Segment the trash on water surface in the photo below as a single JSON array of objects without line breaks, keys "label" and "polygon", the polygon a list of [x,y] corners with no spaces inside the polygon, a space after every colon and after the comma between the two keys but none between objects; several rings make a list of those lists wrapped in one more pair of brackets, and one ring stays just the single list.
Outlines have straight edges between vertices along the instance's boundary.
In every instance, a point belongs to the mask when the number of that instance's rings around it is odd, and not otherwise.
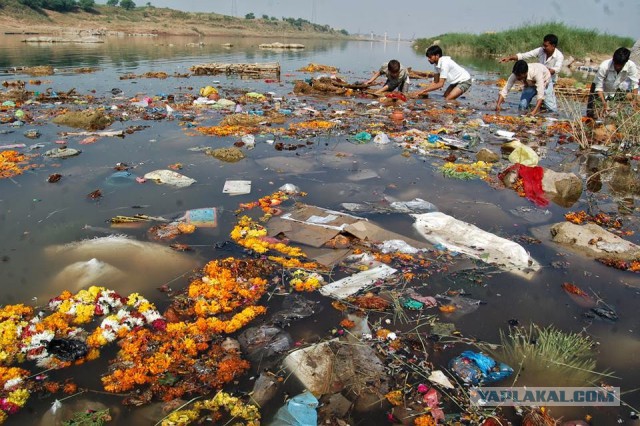
[{"label": "trash on water surface", "polygon": [[354,139],[359,142],[367,142],[371,140],[372,139],[372,135],[370,133],[363,131],[358,133],[354,136]]},{"label": "trash on water surface", "polygon": [[499,363],[487,355],[477,352],[469,351],[465,351],[460,355],[452,359],[449,364],[449,368],[464,382],[476,385],[480,383],[487,384],[496,382],[510,376],[514,372],[511,367],[503,363]]},{"label": "trash on water surface", "polygon": [[118,187],[121,186],[127,186],[136,182],[136,176],[128,171],[118,171],[113,173],[105,179],[105,183],[110,186]]},{"label": "trash on water surface", "polygon": [[251,181],[247,180],[227,180],[224,185],[222,193],[232,195],[240,195],[249,194],[251,191]]},{"label": "trash on water surface", "polygon": [[513,132],[502,130],[497,130],[495,134],[501,138],[508,139],[510,140],[515,136],[515,132]]},{"label": "trash on water surface", "polygon": [[416,219],[414,226],[423,237],[435,245],[441,245],[450,251],[458,252],[490,264],[494,264],[503,269],[531,279],[532,273],[540,270],[540,264],[532,258],[524,248],[516,243],[483,230],[471,224],[459,220],[440,212],[431,212],[420,214],[411,214]]},{"label": "trash on water surface", "polygon": [[179,220],[184,220],[186,223],[194,225],[199,228],[203,227],[214,228],[218,226],[217,219],[218,213],[217,208],[213,207],[203,208],[187,210],[184,216]]},{"label": "trash on water surface", "polygon": [[382,264],[368,270],[362,271],[351,276],[335,281],[320,288],[320,292],[321,294],[339,299],[343,299],[352,295],[364,288],[373,284],[378,280],[382,280],[392,275],[397,272],[397,270],[386,265]]},{"label": "trash on water surface", "polygon": [[61,147],[62,148],[57,148],[46,151],[44,155],[51,158],[66,158],[79,155],[82,151],[71,148],[67,148]]},{"label": "trash on water surface", "polygon": [[89,350],[87,344],[81,340],[75,339],[69,339],[53,338],[47,345],[47,351],[63,361],[74,361],[85,356]]},{"label": "trash on water surface", "polygon": [[190,186],[197,181],[193,179],[171,170],[160,170],[156,170],[145,174],[143,179],[152,180],[158,183],[165,184],[173,186],[180,188]]},{"label": "trash on water surface", "polygon": [[317,425],[317,409],[319,402],[316,397],[309,392],[305,392],[295,396],[285,403],[285,405],[278,410],[273,421],[269,426],[308,426]]},{"label": "trash on water surface", "polygon": [[539,157],[537,153],[531,148],[523,144],[519,140],[515,140],[510,142],[503,145],[505,147],[509,148],[513,148],[513,151],[510,153],[508,158],[511,163],[518,164],[522,164],[528,166],[533,166],[537,165],[539,161]]},{"label": "trash on water surface", "polygon": [[380,133],[376,135],[373,140],[375,144],[386,144],[390,143],[390,140],[386,133]]}]

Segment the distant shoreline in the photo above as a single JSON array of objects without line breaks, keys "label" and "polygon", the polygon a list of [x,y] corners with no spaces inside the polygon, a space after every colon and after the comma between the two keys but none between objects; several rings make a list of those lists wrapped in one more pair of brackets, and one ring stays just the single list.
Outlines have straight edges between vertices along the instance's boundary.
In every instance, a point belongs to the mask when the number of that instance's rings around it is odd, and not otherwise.
[{"label": "distant shoreline", "polygon": [[14,2],[7,0],[9,3],[0,9],[0,34],[9,35],[41,36],[82,35],[126,36],[130,35],[145,36],[240,37],[252,37],[302,39],[356,39],[344,31],[334,29],[326,25],[315,24],[302,19],[252,19],[240,18],[211,13],[200,13],[184,12],[166,8],[142,7],[131,10],[125,10],[121,8],[98,5],[93,13],[80,11],[62,13],[47,10],[40,13]]}]

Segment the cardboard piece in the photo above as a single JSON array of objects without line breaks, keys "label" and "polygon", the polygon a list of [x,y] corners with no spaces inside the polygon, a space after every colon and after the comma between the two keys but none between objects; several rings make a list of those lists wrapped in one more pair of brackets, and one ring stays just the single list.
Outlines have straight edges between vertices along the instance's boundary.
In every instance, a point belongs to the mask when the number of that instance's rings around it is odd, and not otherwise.
[{"label": "cardboard piece", "polygon": [[433,247],[427,242],[414,240],[387,230],[363,218],[344,213],[313,206],[304,205],[291,212],[271,219],[268,224],[268,234],[271,238],[282,234],[292,242],[309,246],[305,251],[309,258],[328,266],[332,265],[346,258],[352,251],[348,249],[323,248],[323,245],[339,234],[346,233],[364,241],[381,242],[388,240],[401,240],[418,249]]},{"label": "cardboard piece", "polygon": [[415,240],[401,235],[383,228],[371,222],[361,220],[363,221],[356,222],[345,227],[344,232],[348,233],[362,240],[373,242],[381,242],[391,240],[402,240],[411,246],[420,249],[433,247],[433,245],[427,242]]},{"label": "cardboard piece", "polygon": [[303,207],[273,219],[268,223],[268,236],[275,236],[279,234],[283,234],[293,242],[305,244],[314,247],[320,247],[340,233],[345,228],[350,224],[360,221],[366,221],[366,219],[335,211],[320,208],[313,206],[303,206]]}]

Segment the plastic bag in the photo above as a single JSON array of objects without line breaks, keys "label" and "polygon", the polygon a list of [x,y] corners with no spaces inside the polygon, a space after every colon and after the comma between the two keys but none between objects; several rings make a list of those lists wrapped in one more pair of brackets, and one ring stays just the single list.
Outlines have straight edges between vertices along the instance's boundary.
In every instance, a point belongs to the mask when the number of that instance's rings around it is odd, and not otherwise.
[{"label": "plastic bag", "polygon": [[539,161],[539,157],[535,151],[531,148],[523,144],[519,140],[515,140],[508,143],[504,144],[504,146],[514,148],[508,158],[511,163],[518,164],[522,164],[528,166],[533,166],[537,165]]},{"label": "plastic bag", "polygon": [[297,186],[293,184],[284,184],[278,189],[281,191],[286,193],[287,194],[296,194],[300,192],[300,188]]},{"label": "plastic bag", "polygon": [[371,134],[367,132],[363,131],[364,132],[360,132],[355,135],[354,138],[355,139],[360,142],[367,142],[371,140],[372,138]]},{"label": "plastic bag", "polygon": [[388,136],[384,133],[380,133],[376,135],[373,140],[375,144],[386,144],[390,143],[390,140]]},{"label": "plastic bag", "polygon": [[277,412],[271,426],[317,426],[317,414],[316,409],[319,402],[311,393],[306,392],[295,396],[291,399],[282,407]]},{"label": "plastic bag", "polygon": [[477,353],[472,351],[466,351],[450,361],[450,369],[462,380],[467,383],[475,384],[482,383],[489,384],[508,377],[513,373],[513,369],[504,363],[498,363],[488,356],[481,353]]},{"label": "plastic bag", "polygon": [[255,147],[255,139],[254,135],[249,134],[248,135],[244,135],[241,139],[244,144],[249,148],[251,148]]},{"label": "plastic bag", "polygon": [[47,351],[59,359],[63,361],[71,362],[84,357],[88,352],[88,347],[86,343],[80,340],[74,339],[52,339],[47,346]]},{"label": "plastic bag", "polygon": [[211,86],[207,86],[202,88],[201,88],[199,92],[201,97],[207,97],[212,94],[218,94],[218,90]]}]

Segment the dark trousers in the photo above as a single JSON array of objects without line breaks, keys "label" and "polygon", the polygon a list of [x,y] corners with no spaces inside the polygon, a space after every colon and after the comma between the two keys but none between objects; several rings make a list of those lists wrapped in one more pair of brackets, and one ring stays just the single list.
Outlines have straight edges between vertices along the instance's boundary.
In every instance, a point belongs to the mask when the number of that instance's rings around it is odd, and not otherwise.
[{"label": "dark trousers", "polygon": [[600,98],[598,96],[595,92],[595,83],[591,83],[589,95],[588,94],[587,107],[586,116],[591,118],[595,118],[595,108],[596,100]]}]

